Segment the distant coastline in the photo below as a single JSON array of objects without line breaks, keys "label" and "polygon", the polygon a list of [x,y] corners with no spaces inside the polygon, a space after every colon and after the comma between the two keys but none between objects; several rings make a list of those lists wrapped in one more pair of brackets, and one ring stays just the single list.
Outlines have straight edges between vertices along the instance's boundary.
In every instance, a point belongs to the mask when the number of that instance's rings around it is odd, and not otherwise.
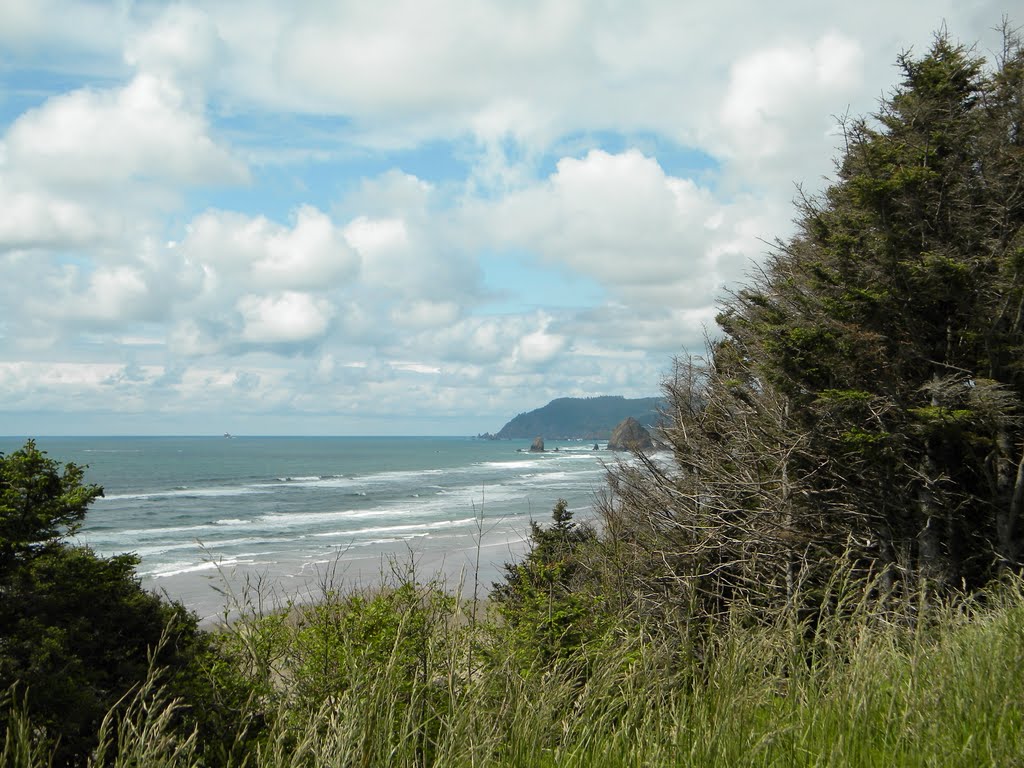
[{"label": "distant coastline", "polygon": [[515,416],[496,433],[484,432],[477,437],[487,439],[532,439],[539,436],[548,439],[573,440],[607,440],[617,425],[627,418],[632,418],[648,429],[655,427],[660,423],[663,400],[659,397],[628,399],[622,396],[601,396],[588,398],[560,398],[553,400],[543,407]]}]

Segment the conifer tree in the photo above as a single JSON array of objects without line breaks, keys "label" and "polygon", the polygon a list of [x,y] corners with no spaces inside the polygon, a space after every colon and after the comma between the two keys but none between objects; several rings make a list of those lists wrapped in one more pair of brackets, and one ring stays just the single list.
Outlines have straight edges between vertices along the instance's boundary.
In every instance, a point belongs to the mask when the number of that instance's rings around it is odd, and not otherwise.
[{"label": "conifer tree", "polygon": [[666,386],[670,406],[665,436],[673,447],[674,466],[668,470],[650,463],[618,470],[611,479],[615,498],[604,510],[609,530],[656,551],[650,583],[672,577],[708,609],[739,593],[771,600],[793,595],[798,584],[824,577],[840,555],[881,576],[888,587],[921,580],[944,589],[979,586],[1003,568],[1020,569],[1024,539],[1024,140],[1024,57],[1018,40],[1007,31],[1004,52],[993,68],[942,33],[924,57],[900,56],[901,83],[872,118],[848,122],[836,182],[820,196],[800,198],[797,235],[775,247],[756,280],[725,299],[718,320],[724,336],[711,345],[706,363],[682,360]]}]

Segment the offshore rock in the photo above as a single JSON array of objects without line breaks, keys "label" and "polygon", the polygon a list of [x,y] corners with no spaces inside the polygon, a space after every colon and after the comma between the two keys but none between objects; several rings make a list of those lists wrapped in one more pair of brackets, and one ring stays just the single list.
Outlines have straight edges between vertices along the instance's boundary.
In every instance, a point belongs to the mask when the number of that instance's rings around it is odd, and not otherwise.
[{"label": "offshore rock", "polygon": [[545,452],[544,441],[542,437],[538,436],[534,440],[530,448],[530,452]]},{"label": "offshore rock", "polygon": [[608,442],[608,450],[651,450],[654,446],[653,440],[649,432],[635,418],[629,417],[615,427]]}]

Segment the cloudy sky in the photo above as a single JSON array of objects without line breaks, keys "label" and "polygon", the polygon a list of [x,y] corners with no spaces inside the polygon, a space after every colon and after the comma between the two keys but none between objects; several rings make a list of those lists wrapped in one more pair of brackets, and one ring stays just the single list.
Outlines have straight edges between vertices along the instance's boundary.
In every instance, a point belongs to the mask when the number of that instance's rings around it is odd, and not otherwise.
[{"label": "cloudy sky", "polygon": [[0,434],[476,434],[559,396],[654,396],[675,355],[701,351],[723,289],[742,281],[773,239],[790,233],[796,184],[819,190],[833,169],[839,115],[869,113],[896,81],[895,58],[904,49],[924,50],[940,24],[987,56],[1006,5],[980,0],[862,1],[856,3],[650,0],[399,0],[395,2],[0,0]]}]

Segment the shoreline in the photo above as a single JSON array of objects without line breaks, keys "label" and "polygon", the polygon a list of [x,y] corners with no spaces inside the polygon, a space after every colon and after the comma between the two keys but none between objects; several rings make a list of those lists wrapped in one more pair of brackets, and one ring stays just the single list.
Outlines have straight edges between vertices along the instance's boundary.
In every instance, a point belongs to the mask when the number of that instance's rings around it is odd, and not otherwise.
[{"label": "shoreline", "polygon": [[331,559],[307,560],[299,557],[285,562],[220,565],[212,563],[209,569],[161,577],[139,577],[143,587],[173,601],[179,602],[198,615],[201,626],[205,628],[232,621],[244,613],[277,611],[292,605],[307,605],[317,602],[326,591],[348,592],[374,588],[402,579],[413,578],[420,583],[438,583],[444,590],[465,598],[472,598],[475,583],[478,598],[484,598],[490,593],[492,584],[502,577],[504,563],[519,559],[528,547],[528,539],[504,536],[497,540],[450,547],[417,546],[393,547],[371,554],[352,555],[343,548]]}]

